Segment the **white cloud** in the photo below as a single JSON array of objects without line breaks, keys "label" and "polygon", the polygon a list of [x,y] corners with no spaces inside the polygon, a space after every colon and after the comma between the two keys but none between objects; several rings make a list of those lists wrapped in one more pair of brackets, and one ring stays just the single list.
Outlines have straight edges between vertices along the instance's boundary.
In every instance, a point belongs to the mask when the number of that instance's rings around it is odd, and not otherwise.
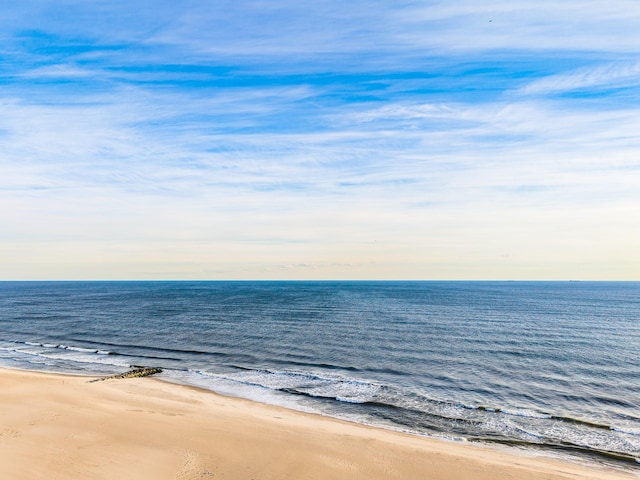
[{"label": "white cloud", "polygon": [[587,67],[539,79],[520,89],[518,93],[527,94],[538,94],[559,93],[584,89],[593,89],[597,90],[635,86],[640,85],[640,63],[636,62],[619,63]]},{"label": "white cloud", "polygon": [[481,3],[472,0],[451,3],[437,2],[427,5],[419,5],[396,12],[407,26],[398,32],[409,42],[429,48],[463,51],[495,50],[533,52],[543,55],[553,51],[619,52],[634,53],[640,46],[640,38],[629,33],[640,29],[640,14],[633,0],[607,2],[570,0],[561,2],[499,1]]},{"label": "white cloud", "polygon": [[[579,270],[584,278],[606,270],[609,278],[632,278],[640,232],[632,219],[640,199],[640,108],[616,98],[568,100],[552,94],[581,90],[598,93],[625,85],[637,97],[639,63],[624,60],[637,45],[637,38],[638,14],[622,15],[629,3],[571,2],[545,5],[531,2],[386,3],[377,2],[294,4],[207,2],[138,7],[120,2],[68,2],[62,6],[75,9],[64,21],[50,19],[54,3],[31,1],[36,34],[25,31],[29,24],[11,9],[16,35],[3,34],[3,52],[14,60],[3,65],[6,81],[0,88],[0,264],[5,277],[224,278],[286,276],[381,278],[541,278]],[[100,13],[112,23],[103,29],[92,20]],[[137,31],[134,12],[144,18]]]}]

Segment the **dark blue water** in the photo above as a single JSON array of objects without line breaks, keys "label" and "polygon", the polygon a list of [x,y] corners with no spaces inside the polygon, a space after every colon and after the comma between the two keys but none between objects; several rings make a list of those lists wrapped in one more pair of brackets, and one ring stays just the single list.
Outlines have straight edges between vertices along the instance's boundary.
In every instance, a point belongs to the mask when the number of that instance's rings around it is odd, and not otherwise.
[{"label": "dark blue water", "polygon": [[640,456],[640,283],[558,282],[6,282],[0,283],[0,367],[93,374],[120,372],[132,365],[164,367],[163,378],[251,399],[415,433],[512,445],[552,452],[562,452],[636,465]]}]

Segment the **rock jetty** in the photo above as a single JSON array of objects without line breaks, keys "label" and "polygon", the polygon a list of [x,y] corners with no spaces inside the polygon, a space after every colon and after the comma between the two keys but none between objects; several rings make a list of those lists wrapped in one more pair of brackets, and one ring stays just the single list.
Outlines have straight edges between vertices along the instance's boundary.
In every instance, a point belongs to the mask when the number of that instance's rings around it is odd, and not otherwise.
[{"label": "rock jetty", "polygon": [[89,381],[88,383],[113,379],[117,379],[134,378],[144,377],[163,372],[161,368],[153,367],[136,367],[128,371],[120,374],[111,375],[94,379]]}]

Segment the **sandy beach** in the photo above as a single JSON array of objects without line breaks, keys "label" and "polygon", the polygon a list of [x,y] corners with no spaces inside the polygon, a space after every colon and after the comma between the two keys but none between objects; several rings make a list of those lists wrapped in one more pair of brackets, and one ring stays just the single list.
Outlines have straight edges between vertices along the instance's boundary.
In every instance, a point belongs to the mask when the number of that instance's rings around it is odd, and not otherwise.
[{"label": "sandy beach", "polygon": [[111,380],[89,383],[88,378],[8,370],[0,370],[0,479],[198,479],[213,478],[233,480],[292,479],[430,479],[434,480],[567,479],[598,480],[639,478],[632,473],[510,453],[471,445],[401,434],[222,396],[192,388],[171,384],[152,378]]}]

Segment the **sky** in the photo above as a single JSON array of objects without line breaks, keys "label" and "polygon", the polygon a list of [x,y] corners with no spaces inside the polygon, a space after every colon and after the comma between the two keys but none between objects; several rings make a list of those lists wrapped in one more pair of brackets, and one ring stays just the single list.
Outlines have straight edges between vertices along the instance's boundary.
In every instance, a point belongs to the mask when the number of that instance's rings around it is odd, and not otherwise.
[{"label": "sky", "polygon": [[636,0],[592,1],[430,1],[156,0],[25,0],[3,3],[0,15],[0,279],[261,279],[640,280],[640,34],[640,6]]}]

